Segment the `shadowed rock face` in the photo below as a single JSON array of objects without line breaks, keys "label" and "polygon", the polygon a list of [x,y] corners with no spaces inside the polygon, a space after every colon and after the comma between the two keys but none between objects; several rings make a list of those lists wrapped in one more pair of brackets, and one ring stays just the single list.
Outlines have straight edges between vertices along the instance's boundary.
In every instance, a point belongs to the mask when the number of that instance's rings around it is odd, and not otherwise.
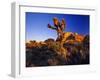
[{"label": "shadowed rock face", "polygon": [[[56,40],[56,41],[53,39],[48,39],[43,42],[39,42],[41,43],[34,41],[32,41],[28,43],[26,43],[26,67],[42,66],[48,66],[63,65],[70,65],[85,64],[89,64],[90,60],[89,62],[89,35],[83,36],[81,36],[77,34],[77,35],[73,33],[70,34],[69,32],[70,35],[69,35],[65,37],[64,38],[63,48],[68,52],[64,52],[66,53],[66,58],[63,57],[63,54],[60,53],[60,47],[61,49],[60,42],[62,41]],[[65,33],[67,34],[69,33]]]}]

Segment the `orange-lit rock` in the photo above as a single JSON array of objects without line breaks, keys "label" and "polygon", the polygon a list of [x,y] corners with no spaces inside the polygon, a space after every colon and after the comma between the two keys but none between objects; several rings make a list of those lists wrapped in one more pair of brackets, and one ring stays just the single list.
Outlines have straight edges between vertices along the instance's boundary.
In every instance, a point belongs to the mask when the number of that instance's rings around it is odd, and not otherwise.
[{"label": "orange-lit rock", "polygon": [[79,42],[82,42],[84,38],[84,36],[80,35],[75,35],[75,40]]}]

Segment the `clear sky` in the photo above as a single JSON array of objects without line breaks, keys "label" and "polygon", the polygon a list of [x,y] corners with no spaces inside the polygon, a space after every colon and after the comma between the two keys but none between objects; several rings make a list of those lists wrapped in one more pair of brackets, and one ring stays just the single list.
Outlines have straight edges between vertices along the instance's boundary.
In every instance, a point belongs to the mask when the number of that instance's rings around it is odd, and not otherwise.
[{"label": "clear sky", "polygon": [[66,24],[65,32],[78,32],[76,33],[84,35],[89,34],[89,15],[83,15],[67,14],[60,14],[44,13],[40,13],[26,12],[26,41],[33,40],[39,41],[43,41],[49,38],[57,39],[55,38],[57,38],[57,34],[55,30],[52,30],[47,27],[47,25],[48,23],[52,25],[53,27],[53,18],[56,17],[61,21],[63,17],[65,19],[67,26]]}]

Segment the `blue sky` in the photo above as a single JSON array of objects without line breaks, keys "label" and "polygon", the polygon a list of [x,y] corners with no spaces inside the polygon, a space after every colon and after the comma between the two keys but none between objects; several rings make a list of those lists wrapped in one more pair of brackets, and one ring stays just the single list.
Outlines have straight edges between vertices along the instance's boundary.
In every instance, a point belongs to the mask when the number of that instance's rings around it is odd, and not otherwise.
[{"label": "blue sky", "polygon": [[55,39],[57,38],[57,34],[56,31],[49,29],[47,26],[48,23],[52,25],[53,25],[53,18],[56,17],[61,21],[63,17],[65,19],[67,26],[66,24],[65,32],[77,32],[79,34],[84,35],[89,34],[89,15],[83,15],[67,14],[60,14],[44,13],[40,13],[26,12],[26,40],[28,41],[30,40],[43,41],[49,38],[53,38]]}]

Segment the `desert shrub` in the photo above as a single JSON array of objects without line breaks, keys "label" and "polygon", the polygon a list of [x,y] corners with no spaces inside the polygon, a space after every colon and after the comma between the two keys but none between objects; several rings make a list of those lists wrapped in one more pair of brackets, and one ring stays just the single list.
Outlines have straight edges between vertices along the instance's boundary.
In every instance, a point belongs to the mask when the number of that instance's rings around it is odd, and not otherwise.
[{"label": "desert shrub", "polygon": [[43,42],[47,43],[50,42],[54,42],[55,40],[51,38],[48,39]]},{"label": "desert shrub", "polygon": [[57,65],[59,63],[57,59],[48,59],[48,64],[52,66]]},{"label": "desert shrub", "polygon": [[60,48],[60,43],[58,42],[48,42],[47,45],[48,43],[48,48],[57,52],[59,52]]},{"label": "desert shrub", "polygon": [[[89,36],[87,36],[89,35],[85,36],[82,42],[82,43],[77,42],[77,45],[75,41],[74,44],[68,43],[70,42],[64,43],[61,47],[61,45],[60,41],[54,41],[54,39],[49,39],[45,40],[45,42],[38,43],[34,41],[30,41],[30,45],[28,42],[26,45],[26,65],[27,67],[40,66],[46,66],[51,65],[49,66],[60,65],[67,65],[82,64],[89,64]],[[72,36],[70,36],[69,39],[74,39],[74,37]],[[29,48],[30,47],[32,48]]]},{"label": "desert shrub", "polygon": [[71,52],[73,55],[78,53],[78,51],[77,47],[73,46],[72,48],[71,46]]}]

